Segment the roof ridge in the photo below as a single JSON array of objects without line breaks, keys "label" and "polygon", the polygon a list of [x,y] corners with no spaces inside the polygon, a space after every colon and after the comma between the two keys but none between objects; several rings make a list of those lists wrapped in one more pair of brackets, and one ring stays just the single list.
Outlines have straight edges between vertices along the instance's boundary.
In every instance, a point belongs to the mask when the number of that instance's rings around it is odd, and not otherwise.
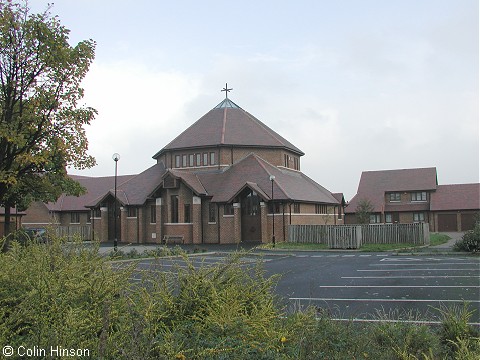
[{"label": "roof ridge", "polygon": [[[277,171],[281,173],[281,171],[276,167],[271,164],[267,161],[256,154],[253,154],[256,159],[256,160],[260,165],[270,176],[274,175],[269,172],[266,167],[264,163],[266,163],[270,166]],[[280,189],[284,196],[290,199],[290,197],[284,188],[280,185],[278,181],[276,183],[278,188]],[[258,161],[261,160],[263,161]]]}]

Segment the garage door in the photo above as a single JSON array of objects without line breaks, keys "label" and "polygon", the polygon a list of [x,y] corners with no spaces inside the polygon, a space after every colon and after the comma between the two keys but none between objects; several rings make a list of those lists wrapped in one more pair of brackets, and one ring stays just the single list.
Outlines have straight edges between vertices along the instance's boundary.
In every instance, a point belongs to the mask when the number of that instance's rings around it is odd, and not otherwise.
[{"label": "garage door", "polygon": [[463,231],[472,230],[474,226],[475,222],[475,214],[461,214],[461,230]]},{"label": "garage door", "polygon": [[438,214],[438,231],[441,232],[456,232],[457,230],[457,215],[455,214]]}]

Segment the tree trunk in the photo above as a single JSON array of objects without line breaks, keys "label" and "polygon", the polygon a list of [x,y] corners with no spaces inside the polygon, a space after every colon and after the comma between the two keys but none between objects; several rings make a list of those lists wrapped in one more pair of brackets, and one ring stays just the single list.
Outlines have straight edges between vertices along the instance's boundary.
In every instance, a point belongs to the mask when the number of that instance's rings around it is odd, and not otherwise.
[{"label": "tree trunk", "polygon": [[6,204],[5,208],[4,223],[4,236],[7,237],[11,232],[11,223],[10,219],[11,215],[11,209],[10,204]]}]

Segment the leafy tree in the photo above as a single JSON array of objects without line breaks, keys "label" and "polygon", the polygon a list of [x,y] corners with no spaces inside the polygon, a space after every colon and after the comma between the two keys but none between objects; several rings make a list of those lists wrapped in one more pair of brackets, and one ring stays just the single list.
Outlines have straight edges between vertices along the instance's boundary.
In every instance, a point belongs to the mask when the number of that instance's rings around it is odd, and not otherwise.
[{"label": "leafy tree", "polygon": [[356,214],[357,221],[361,224],[368,224],[370,220],[370,214],[373,212],[374,208],[371,202],[367,199],[363,199],[361,200],[360,200],[355,210]]},{"label": "leafy tree", "polygon": [[83,89],[79,86],[94,58],[95,42],[91,40],[82,41],[72,47],[68,42],[69,30],[62,26],[57,16],[52,16],[49,7],[43,13],[31,14],[27,0],[19,3],[9,0],[0,0],[0,205],[5,207],[6,228],[8,229],[9,211],[11,206],[18,204],[25,206],[32,200],[53,201],[63,192],[74,195],[79,194],[82,188],[67,176],[66,169],[69,165],[79,169],[91,167],[95,164],[94,158],[87,154],[88,145],[84,125],[89,124],[96,114],[95,109],[77,104],[83,98]]}]

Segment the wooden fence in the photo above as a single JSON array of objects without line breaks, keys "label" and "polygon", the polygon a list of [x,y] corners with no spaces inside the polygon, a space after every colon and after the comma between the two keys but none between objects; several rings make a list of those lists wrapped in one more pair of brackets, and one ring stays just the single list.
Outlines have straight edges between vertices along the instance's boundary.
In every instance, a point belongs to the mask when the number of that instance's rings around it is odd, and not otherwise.
[{"label": "wooden fence", "polygon": [[429,228],[428,223],[415,223],[413,224],[382,224],[360,225],[289,225],[288,230],[288,242],[299,243],[312,243],[325,244],[334,249],[357,249],[363,244],[395,244],[410,243],[416,245],[425,245],[429,244]]},{"label": "wooden fence", "polygon": [[56,235],[60,237],[66,237],[70,241],[74,240],[79,239],[84,241],[91,240],[91,226],[87,225],[71,225],[69,226],[59,226],[55,227]]}]

